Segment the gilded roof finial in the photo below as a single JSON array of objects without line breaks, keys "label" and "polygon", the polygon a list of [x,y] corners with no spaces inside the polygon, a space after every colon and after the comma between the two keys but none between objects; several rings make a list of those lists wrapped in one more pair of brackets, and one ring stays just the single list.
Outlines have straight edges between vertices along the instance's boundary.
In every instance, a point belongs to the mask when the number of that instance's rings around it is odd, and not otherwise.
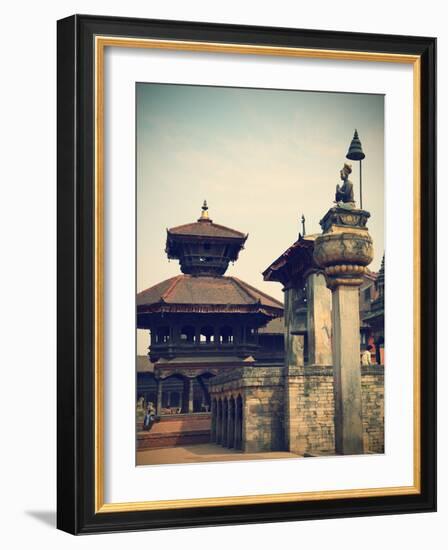
[{"label": "gilded roof finial", "polygon": [[205,199],[201,208],[202,209],[201,216],[198,221],[210,221],[209,217],[207,201]]}]

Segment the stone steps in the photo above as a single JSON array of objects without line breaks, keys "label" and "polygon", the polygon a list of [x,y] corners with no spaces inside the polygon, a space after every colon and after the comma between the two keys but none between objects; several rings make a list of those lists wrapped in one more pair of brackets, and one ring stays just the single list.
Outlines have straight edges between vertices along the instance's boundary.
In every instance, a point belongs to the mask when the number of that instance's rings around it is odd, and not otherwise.
[{"label": "stone steps", "polygon": [[150,431],[142,431],[142,420],[137,426],[137,450],[189,445],[209,442],[211,433],[211,413],[197,413],[195,414],[187,414],[163,416],[152,427]]}]

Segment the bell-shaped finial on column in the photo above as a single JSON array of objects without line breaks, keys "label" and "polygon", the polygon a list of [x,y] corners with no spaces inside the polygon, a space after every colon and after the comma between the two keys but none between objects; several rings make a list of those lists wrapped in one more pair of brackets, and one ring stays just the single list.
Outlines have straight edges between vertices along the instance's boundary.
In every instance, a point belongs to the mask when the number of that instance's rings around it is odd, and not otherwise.
[{"label": "bell-shaped finial on column", "polygon": [[362,145],[358,135],[357,129],[355,129],[353,137],[348,151],[345,158],[352,160],[358,160],[360,164],[360,206],[362,210],[362,163],[361,161],[366,157],[362,149]]},{"label": "bell-shaped finial on column", "polygon": [[358,134],[357,130],[355,129],[353,138],[346,156],[347,159],[354,160],[362,160],[366,157],[362,149],[362,145],[360,140]]}]

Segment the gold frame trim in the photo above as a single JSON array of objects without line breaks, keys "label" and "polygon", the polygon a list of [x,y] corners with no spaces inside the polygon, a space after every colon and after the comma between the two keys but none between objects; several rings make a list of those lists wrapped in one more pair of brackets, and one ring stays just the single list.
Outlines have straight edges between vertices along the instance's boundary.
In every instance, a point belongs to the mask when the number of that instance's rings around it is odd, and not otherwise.
[{"label": "gold frame trim", "polygon": [[[125,38],[106,36],[96,36],[94,45],[95,65],[95,284],[95,408],[95,468],[95,494],[94,503],[95,513],[102,513],[174,509],[252,504],[308,501],[421,494],[421,432],[420,415],[421,399],[420,376],[421,362],[420,321],[421,217],[420,213],[421,195],[421,176],[420,165],[421,143],[420,129],[421,117],[421,61],[420,56],[382,53],[266,46],[188,41]],[[413,293],[414,303],[414,385],[413,392],[414,414],[414,478],[412,486],[306,492],[173,500],[112,503],[104,503],[104,330],[103,318],[104,298],[104,53],[106,47],[143,48],[170,50],[296,57],[322,59],[398,63],[413,64],[413,139],[414,263],[413,267],[414,283]]]}]

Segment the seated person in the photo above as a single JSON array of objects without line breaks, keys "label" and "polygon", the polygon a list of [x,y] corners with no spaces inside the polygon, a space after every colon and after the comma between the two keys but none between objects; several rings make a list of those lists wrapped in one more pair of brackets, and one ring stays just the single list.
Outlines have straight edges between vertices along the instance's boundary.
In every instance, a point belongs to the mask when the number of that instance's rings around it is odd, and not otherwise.
[{"label": "seated person", "polygon": [[149,431],[156,420],[156,411],[152,402],[149,402],[145,414],[143,424],[143,429],[147,431]]}]

